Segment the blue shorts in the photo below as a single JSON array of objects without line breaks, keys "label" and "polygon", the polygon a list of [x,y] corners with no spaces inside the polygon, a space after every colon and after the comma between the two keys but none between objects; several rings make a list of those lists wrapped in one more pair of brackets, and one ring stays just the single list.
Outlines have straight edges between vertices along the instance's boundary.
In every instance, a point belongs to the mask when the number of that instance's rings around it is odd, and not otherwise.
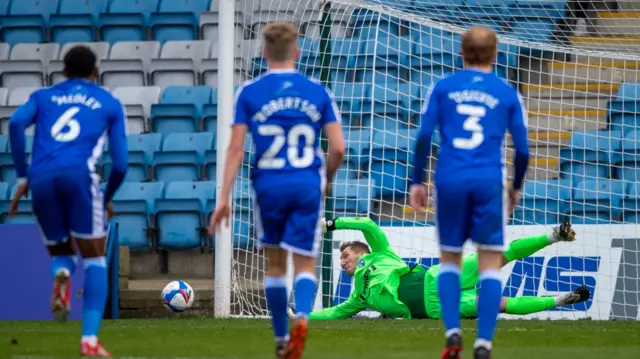
[{"label": "blue shorts", "polygon": [[436,220],[441,249],[450,252],[461,252],[467,239],[471,239],[477,244],[479,249],[487,250],[504,251],[504,233],[506,222],[506,199],[503,185],[500,180],[477,180],[473,181],[445,181],[436,185]]},{"label": "blue shorts", "polygon": [[265,190],[255,193],[255,224],[259,241],[258,246],[262,248],[267,247],[279,247],[293,253],[311,257],[317,257],[322,237],[322,225],[321,220],[324,210],[324,197],[320,188],[315,186],[294,186],[288,185],[277,189]]},{"label": "blue shorts", "polygon": [[107,226],[106,213],[103,201],[103,193],[99,184],[99,176],[80,173],[68,173],[41,179],[30,180],[30,185],[34,213],[37,221],[47,245],[51,245],[67,241],[70,236],[80,239],[97,239],[107,236]]}]

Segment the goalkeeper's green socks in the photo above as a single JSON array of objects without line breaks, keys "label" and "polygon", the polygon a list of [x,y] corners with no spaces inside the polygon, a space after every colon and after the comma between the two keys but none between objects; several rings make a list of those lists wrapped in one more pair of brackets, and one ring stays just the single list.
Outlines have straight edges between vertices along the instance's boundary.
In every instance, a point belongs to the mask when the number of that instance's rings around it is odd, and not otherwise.
[{"label": "goalkeeper's green socks", "polygon": [[564,305],[563,296],[553,297],[543,297],[523,296],[521,297],[507,298],[506,309],[506,314],[524,315],[538,312]]},{"label": "goalkeeper's green socks", "polygon": [[552,234],[546,235],[539,235],[541,236],[526,237],[515,241],[510,244],[508,249],[504,253],[505,258],[510,261],[521,259],[529,256],[557,241]]}]

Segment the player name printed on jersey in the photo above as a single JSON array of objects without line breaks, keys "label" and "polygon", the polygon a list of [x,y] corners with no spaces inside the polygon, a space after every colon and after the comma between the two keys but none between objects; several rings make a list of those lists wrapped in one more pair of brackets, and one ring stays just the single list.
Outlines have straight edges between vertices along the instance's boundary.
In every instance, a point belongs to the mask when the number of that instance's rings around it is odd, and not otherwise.
[{"label": "player name printed on jersey", "polygon": [[260,111],[255,114],[252,118],[253,121],[264,122],[270,118],[275,113],[279,111],[290,110],[300,111],[304,113],[314,122],[319,121],[322,117],[321,113],[318,110],[316,105],[311,103],[307,100],[302,99],[298,97],[281,97],[270,101],[266,104],[262,106]]},{"label": "player name printed on jersey", "polygon": [[492,95],[482,91],[476,90],[464,90],[462,91],[448,92],[448,98],[455,102],[459,104],[463,103],[474,102],[482,103],[491,109],[495,109],[500,102]]},{"label": "player name printed on jersey", "polygon": [[[573,243],[557,243],[538,252],[534,255],[511,263],[502,269],[504,288],[503,295],[512,297],[522,295],[545,296],[569,291],[586,284],[593,296],[589,301],[566,308],[559,308],[524,316],[500,315],[506,319],[586,319],[607,320],[611,319],[640,320],[640,279],[634,277],[640,264],[640,259],[636,255],[640,240],[636,224],[620,225],[574,225],[578,239]],[[390,245],[405,261],[421,263],[427,266],[437,264],[439,251],[434,227],[381,227],[387,235]],[[332,298],[337,297],[333,305],[343,302],[352,289],[351,279],[340,269],[340,251],[334,248],[332,259],[334,271],[332,276],[333,288]],[[508,242],[535,233],[551,233],[553,226],[532,225],[528,226],[507,226],[505,234]],[[354,240],[363,240],[362,235],[356,231],[340,231],[334,233],[334,241],[341,243]],[[473,247],[469,245],[464,248],[466,253],[473,253]],[[377,316],[378,313],[369,313],[368,316]]]},{"label": "player name printed on jersey", "polygon": [[101,108],[102,104],[95,98],[84,94],[68,94],[70,95],[58,96],[55,95],[51,96],[51,101],[57,103],[58,106],[69,104],[80,104],[85,106],[91,109],[91,110],[95,110]]}]

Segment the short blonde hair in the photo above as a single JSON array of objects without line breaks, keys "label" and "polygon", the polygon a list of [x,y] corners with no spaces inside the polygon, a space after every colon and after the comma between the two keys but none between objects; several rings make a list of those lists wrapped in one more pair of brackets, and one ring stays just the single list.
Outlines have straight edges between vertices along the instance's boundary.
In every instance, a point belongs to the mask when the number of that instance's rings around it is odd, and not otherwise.
[{"label": "short blonde hair", "polygon": [[297,52],[297,44],[299,35],[298,26],[292,22],[282,21],[278,21],[270,23],[266,26],[263,32],[265,54],[268,60],[273,61],[286,61],[295,59]]}]

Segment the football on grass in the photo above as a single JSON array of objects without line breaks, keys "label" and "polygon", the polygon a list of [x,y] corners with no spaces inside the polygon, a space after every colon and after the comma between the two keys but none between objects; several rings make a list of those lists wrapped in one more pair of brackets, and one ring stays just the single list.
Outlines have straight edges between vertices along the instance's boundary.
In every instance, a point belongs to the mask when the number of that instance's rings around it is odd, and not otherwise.
[{"label": "football on grass", "polygon": [[176,313],[182,312],[191,307],[194,301],[194,292],[191,286],[187,283],[180,280],[170,282],[170,283],[165,286],[162,292],[162,299],[164,307]]}]

